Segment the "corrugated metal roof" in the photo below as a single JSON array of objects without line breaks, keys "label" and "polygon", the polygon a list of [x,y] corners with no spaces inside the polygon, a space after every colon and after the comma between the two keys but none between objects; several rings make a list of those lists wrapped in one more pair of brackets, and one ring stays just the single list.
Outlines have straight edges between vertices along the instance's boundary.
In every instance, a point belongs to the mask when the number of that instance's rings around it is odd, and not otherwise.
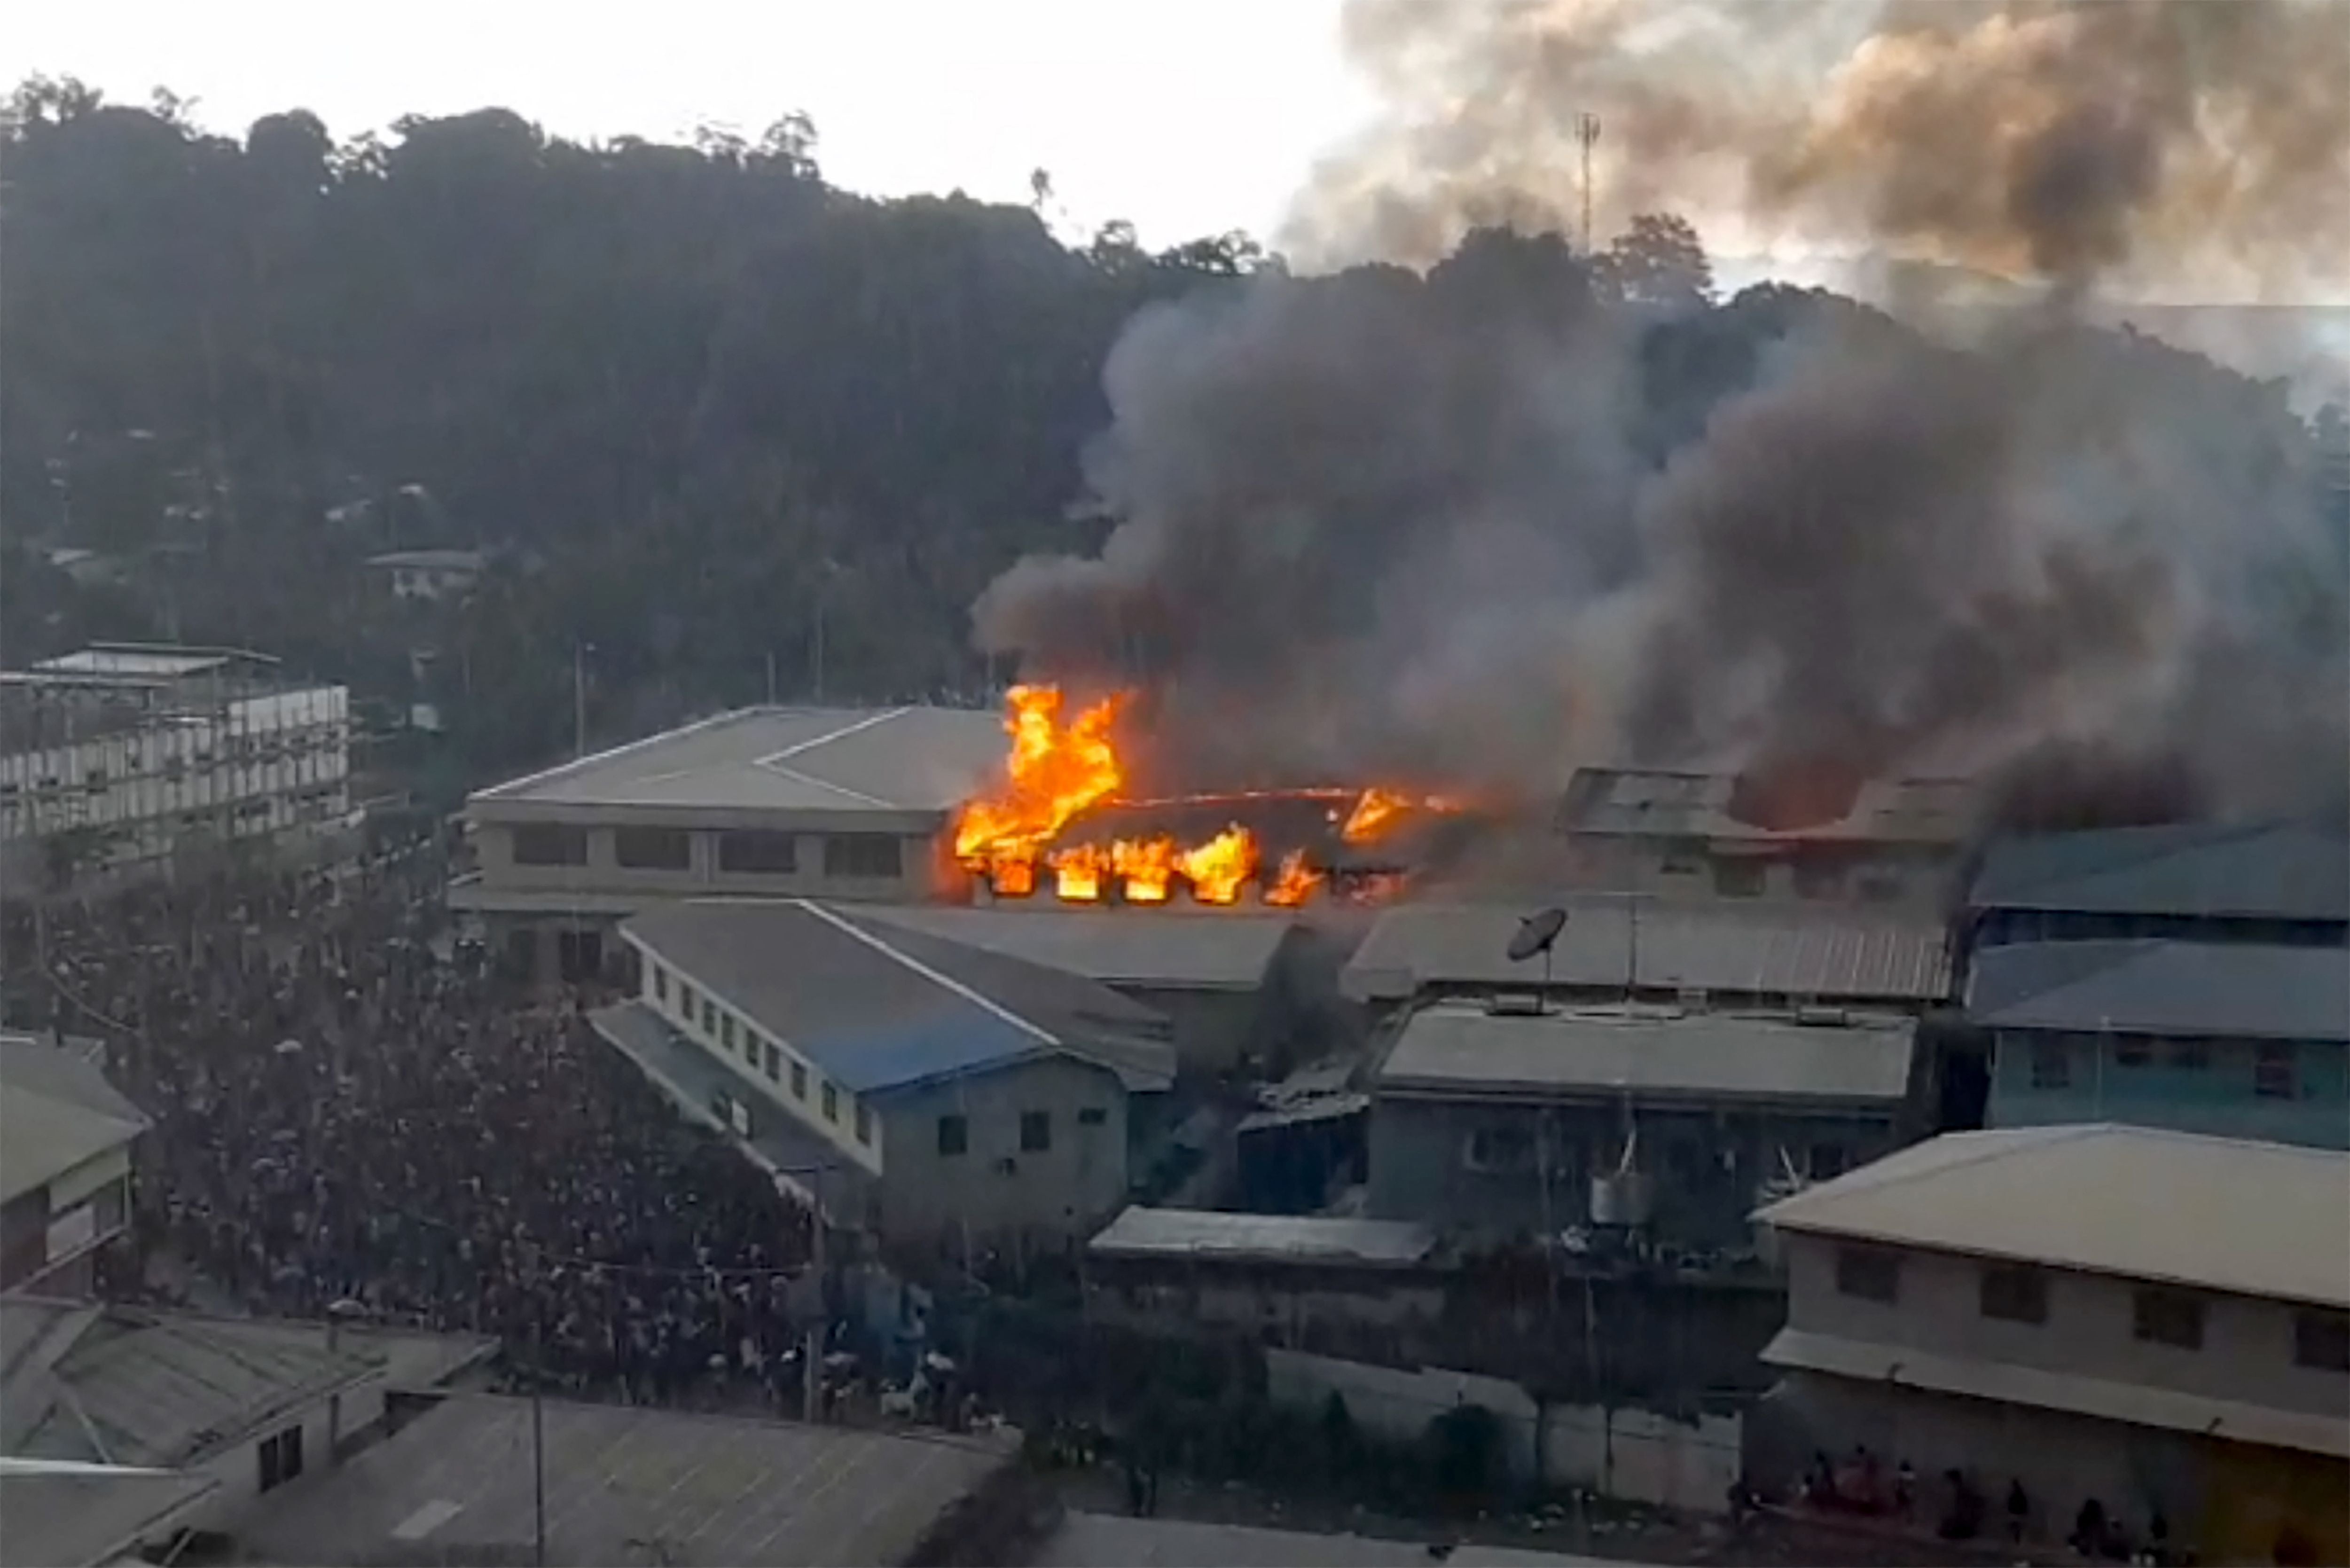
[{"label": "corrugated metal roof", "polygon": [[1790,1328],[1782,1331],[1762,1353],[1766,1364],[1866,1381],[2073,1413],[2112,1421],[2323,1454],[2350,1457],[2350,1418],[2272,1407],[2146,1385],[2123,1383],[2001,1361],[1948,1356],[1905,1345],[1893,1345]]},{"label": "corrugated metal roof", "polygon": [[2350,920],[2350,836],[2339,828],[2301,824],[2201,825],[2137,827],[2004,838],[1991,845],[1969,898],[1974,909],[2338,921]]},{"label": "corrugated metal roof", "polygon": [[150,1535],[165,1529],[219,1486],[216,1480],[200,1474],[98,1468],[68,1472],[10,1470],[0,1474],[0,1516],[5,1519],[5,1559],[11,1564],[40,1564],[44,1568],[100,1568],[127,1554]]},{"label": "corrugated metal roof", "polygon": [[[1686,989],[1858,1002],[1931,1002],[1948,998],[1952,983],[1946,931],[1932,919],[1840,909],[1662,901],[1647,898],[1585,895],[1556,901],[1570,916],[1551,960],[1553,982],[1565,987],[1670,992]],[[1510,940],[1534,905],[1406,904],[1384,912],[1346,967],[1341,982],[1347,995],[1361,1001],[1402,1000],[1427,987],[1504,987],[1539,985],[1544,971],[1540,958],[1513,962],[1506,954]]]},{"label": "corrugated metal roof", "polygon": [[79,1052],[26,1035],[0,1035],[0,1203],[39,1188],[101,1154],[131,1142],[151,1126],[150,1119],[107,1081],[99,1065]]},{"label": "corrugated metal roof", "polygon": [[1285,917],[1227,911],[1072,909],[1065,907],[975,909],[930,906],[861,906],[853,912],[882,922],[1071,972],[1107,984],[1186,989],[1244,990],[1260,986],[1297,922]]},{"label": "corrugated metal roof", "polygon": [[1756,1218],[1785,1230],[1860,1239],[2331,1306],[2350,1307],[2350,1154],[2141,1127],[2098,1125],[1946,1134],[1766,1207]]},{"label": "corrugated metal roof", "polygon": [[1968,988],[1968,1012],[1986,1027],[2350,1042],[2350,948],[2282,947],[2141,940],[2032,942],[1987,948],[1976,955]]},{"label": "corrugated metal roof", "polygon": [[506,803],[843,813],[940,813],[961,804],[1001,764],[1008,744],[1000,717],[986,711],[922,707],[879,710],[752,709],[723,714],[478,792],[471,799],[479,805]]},{"label": "corrugated metal roof", "polygon": [[1166,1018],[1082,977],[896,927],[875,918],[796,900],[711,900],[665,906],[631,918],[623,930],[728,1005],[803,1054],[853,1093],[880,1092],[1056,1051],[1108,1065],[1136,1088],[1163,1087],[1174,1075],[1172,1033]]},{"label": "corrugated metal roof", "polygon": [[1104,1257],[1175,1257],[1204,1260],[1381,1267],[1414,1266],[1427,1260],[1437,1247],[1437,1237],[1428,1227],[1403,1221],[1222,1212],[1136,1206],[1128,1208],[1089,1242],[1088,1252]]},{"label": "corrugated metal roof", "polygon": [[[1014,1458],[1007,1445],[932,1433],[902,1435],[546,1398],[540,1412],[548,1563],[667,1562],[788,1568],[902,1563],[947,1510]],[[534,1524],[533,1407],[526,1399],[460,1395],[442,1401],[391,1438],[287,1491],[239,1527],[240,1541],[260,1560],[278,1563],[487,1562],[527,1560]]]},{"label": "corrugated metal roof", "polygon": [[161,1313],[128,1307],[84,1308],[76,1304],[16,1297],[0,1301],[0,1319],[11,1320],[5,1337],[16,1345],[42,1344],[42,1354],[11,1360],[3,1388],[10,1449],[28,1457],[168,1467],[186,1465],[238,1440],[266,1421],[384,1369],[382,1354],[326,1350],[323,1326]]},{"label": "corrugated metal roof", "polygon": [[1669,1016],[1653,1010],[1571,1011],[1538,1015],[1495,1014],[1474,1005],[1441,1004],[1419,1011],[1407,1023],[1377,1076],[1379,1091],[1543,1095],[1568,1097],[1596,1094],[1766,1100],[1897,1101],[1908,1092],[1916,1026],[1909,1019],[1817,1026],[1725,1012]]},{"label": "corrugated metal roof", "polygon": [[1587,768],[1577,771],[1560,809],[1559,826],[1569,834],[1683,838],[1762,843],[1838,842],[1956,846],[1969,831],[1976,786],[1965,779],[1873,780],[1863,784],[1851,810],[1836,820],[1779,832],[1739,820],[1726,810],[1739,784],[1736,775],[1657,770]]}]

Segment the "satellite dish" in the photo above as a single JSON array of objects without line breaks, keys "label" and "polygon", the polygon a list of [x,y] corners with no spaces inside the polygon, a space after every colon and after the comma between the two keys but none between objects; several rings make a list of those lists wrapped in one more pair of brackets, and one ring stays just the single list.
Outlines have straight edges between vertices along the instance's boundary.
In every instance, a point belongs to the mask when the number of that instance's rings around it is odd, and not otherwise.
[{"label": "satellite dish", "polygon": [[1548,954],[1567,922],[1566,911],[1551,907],[1525,918],[1507,947],[1508,957],[1513,961],[1523,961],[1538,954]]}]

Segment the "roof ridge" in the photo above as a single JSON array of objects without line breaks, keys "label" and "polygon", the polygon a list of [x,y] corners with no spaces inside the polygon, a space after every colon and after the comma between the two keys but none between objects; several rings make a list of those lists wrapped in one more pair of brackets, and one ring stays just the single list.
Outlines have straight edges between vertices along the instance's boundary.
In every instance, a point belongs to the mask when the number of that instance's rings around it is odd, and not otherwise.
[{"label": "roof ridge", "polygon": [[911,956],[853,920],[803,897],[788,901],[892,960],[912,972],[985,1011],[1053,1049],[1066,1049],[1065,1043],[1050,1032],[965,983]]}]

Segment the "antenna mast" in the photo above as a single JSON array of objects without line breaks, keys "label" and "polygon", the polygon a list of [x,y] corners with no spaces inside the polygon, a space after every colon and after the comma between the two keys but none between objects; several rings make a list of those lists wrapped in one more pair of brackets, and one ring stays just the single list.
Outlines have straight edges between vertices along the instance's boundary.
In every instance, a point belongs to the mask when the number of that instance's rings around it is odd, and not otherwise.
[{"label": "antenna mast", "polygon": [[1581,237],[1583,253],[1586,258],[1593,254],[1593,203],[1592,153],[1600,134],[1600,120],[1596,115],[1586,112],[1576,115],[1575,136],[1581,150]]}]

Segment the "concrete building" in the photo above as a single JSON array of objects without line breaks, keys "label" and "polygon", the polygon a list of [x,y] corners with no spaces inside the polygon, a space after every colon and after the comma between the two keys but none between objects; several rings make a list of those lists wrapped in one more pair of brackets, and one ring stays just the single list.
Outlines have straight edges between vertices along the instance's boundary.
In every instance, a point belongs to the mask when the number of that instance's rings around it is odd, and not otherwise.
[{"label": "concrete building", "polygon": [[[1340,989],[1350,999],[1379,1011],[1426,1000],[1543,992],[1564,1002],[1643,1001],[1704,1006],[1783,1009],[1814,1005],[1918,1012],[1950,1001],[1952,983],[1947,933],[1939,919],[1900,912],[1579,894],[1529,904],[1409,903],[1383,911],[1341,971]],[[1524,917],[1547,904],[1565,909],[1568,919],[1546,965],[1541,956],[1513,961],[1507,950]]]},{"label": "concrete building", "polygon": [[1750,778],[1686,772],[1588,768],[1577,772],[1558,811],[1557,826],[1568,845],[1571,884],[1594,889],[1734,898],[1867,903],[1938,909],[1947,898],[1968,830],[1974,787],[1968,781],[1932,779],[1866,782],[1829,777],[1777,782],[1767,787]]},{"label": "concrete building", "polygon": [[2350,834],[2339,825],[2290,824],[2212,824],[2148,826],[2005,838],[1992,842],[1969,891],[1967,930],[1970,946],[1981,949],[2030,941],[2141,939],[2339,947],[2350,942]]},{"label": "concrete building", "polygon": [[1434,1231],[1416,1223],[1347,1218],[1263,1215],[1133,1207],[1088,1241],[1084,1262],[1087,1313],[1092,1322],[1128,1324],[1157,1331],[1238,1333],[1251,1339],[1295,1348],[1324,1348],[1361,1327],[1433,1323],[1444,1314],[1448,1282],[1457,1264],[1442,1252]]},{"label": "concrete building", "polygon": [[2106,1120],[2339,1148],[2350,1144],[2350,949],[2127,940],[2030,942],[1987,948],[1977,954],[1968,990],[1968,1017],[1994,1040],[1988,1123],[1996,1127]]},{"label": "concrete building", "polygon": [[21,1296],[0,1297],[0,1450],[12,1458],[163,1470],[207,1482],[201,1505],[182,1523],[207,1530],[232,1530],[263,1496],[332,1465],[349,1439],[383,1426],[391,1392],[436,1386],[488,1357],[489,1342],[344,1325],[214,1317]]},{"label": "concrete building", "polygon": [[391,596],[401,600],[436,602],[462,597],[474,587],[485,568],[485,553],[472,549],[426,548],[387,552],[369,557],[365,566],[383,580]]},{"label": "concrete building", "polygon": [[1910,1127],[1916,1023],[1912,1020],[1685,1013],[1672,1009],[1594,1009],[1551,1012],[1453,1002],[1428,1007],[1409,1018],[1372,1078],[1368,1206],[1376,1218],[1420,1221],[1445,1234],[1487,1238],[1539,1237],[1595,1225],[1629,1228],[1669,1246],[1738,1250],[1749,1241],[1747,1216],[1767,1186],[1792,1174],[1818,1179],[1898,1147]]},{"label": "concrete building", "polygon": [[642,975],[636,999],[597,1014],[598,1027],[673,1098],[720,1127],[787,1183],[809,1189],[811,1168],[825,1167],[823,1204],[838,1220],[870,1227],[888,1245],[907,1250],[1061,1242],[1084,1235],[1127,1201],[1131,1105],[1172,1085],[1175,1056],[1166,1019],[1082,978],[905,929],[857,911],[798,899],[678,902],[633,918],[621,929]]},{"label": "concrete building", "polygon": [[716,895],[904,902],[924,899],[959,883],[961,873],[936,847],[953,810],[1001,763],[1006,744],[1000,718],[990,712],[912,707],[873,711],[760,708],[727,713],[474,793],[465,809],[480,869],[451,888],[450,904],[481,924],[489,941],[516,973],[578,978],[603,971],[619,919],[664,901]]},{"label": "concrete building", "polygon": [[[337,1471],[288,1492],[238,1532],[248,1561],[287,1563],[529,1563],[536,1555],[537,1521],[544,1517],[547,1564],[724,1563],[751,1568],[883,1568],[913,1561],[1007,1562],[985,1530],[988,1493],[1018,1481],[1013,1447],[1006,1439],[878,1432],[648,1408],[545,1400],[536,1426],[530,1400],[461,1394],[439,1401]],[[933,1555],[953,1531],[969,1556]],[[544,1508],[536,1503],[535,1473],[544,1478]]]},{"label": "concrete building", "polygon": [[206,1476],[128,1467],[0,1458],[0,1562],[47,1568],[110,1568],[139,1560],[138,1552],[146,1542],[160,1539],[194,1514],[218,1484]]},{"label": "concrete building", "polygon": [[265,656],[239,651],[125,645],[99,645],[0,676],[0,880],[18,890],[167,869],[176,862],[208,859],[257,844],[297,848],[348,827],[349,732],[348,692],[340,685],[289,681]]},{"label": "concrete building", "polygon": [[1076,974],[1115,991],[1170,1020],[1180,1072],[1219,1075],[1251,1064],[1261,1071],[1282,1065],[1289,1038],[1316,982],[1305,958],[1313,944],[1298,921],[1280,914],[1132,909],[1107,910],[1042,903],[1030,908],[877,907],[872,913],[893,926]]},{"label": "concrete building", "polygon": [[1755,1457],[1760,1480],[1781,1479],[1816,1449],[1841,1456],[1864,1444],[1887,1466],[1906,1460],[1926,1479],[1956,1468],[1991,1501],[1995,1531],[2011,1478],[2023,1483],[2034,1540],[2061,1541],[2089,1498],[2143,1541],[2158,1511],[2174,1546],[2195,1549],[2202,1562],[2350,1562],[2350,1158],[2335,1153],[2107,1125],[1947,1135],[1776,1203],[1757,1216],[1782,1239],[1789,1279],[1788,1324],[1764,1354],[1786,1378],[1772,1407],[1778,1431]]},{"label": "concrete building", "polygon": [[107,1080],[97,1060],[50,1039],[0,1033],[0,1291],[37,1290],[50,1295],[80,1296],[91,1293],[94,1261],[130,1224],[134,1145],[152,1123]]}]

